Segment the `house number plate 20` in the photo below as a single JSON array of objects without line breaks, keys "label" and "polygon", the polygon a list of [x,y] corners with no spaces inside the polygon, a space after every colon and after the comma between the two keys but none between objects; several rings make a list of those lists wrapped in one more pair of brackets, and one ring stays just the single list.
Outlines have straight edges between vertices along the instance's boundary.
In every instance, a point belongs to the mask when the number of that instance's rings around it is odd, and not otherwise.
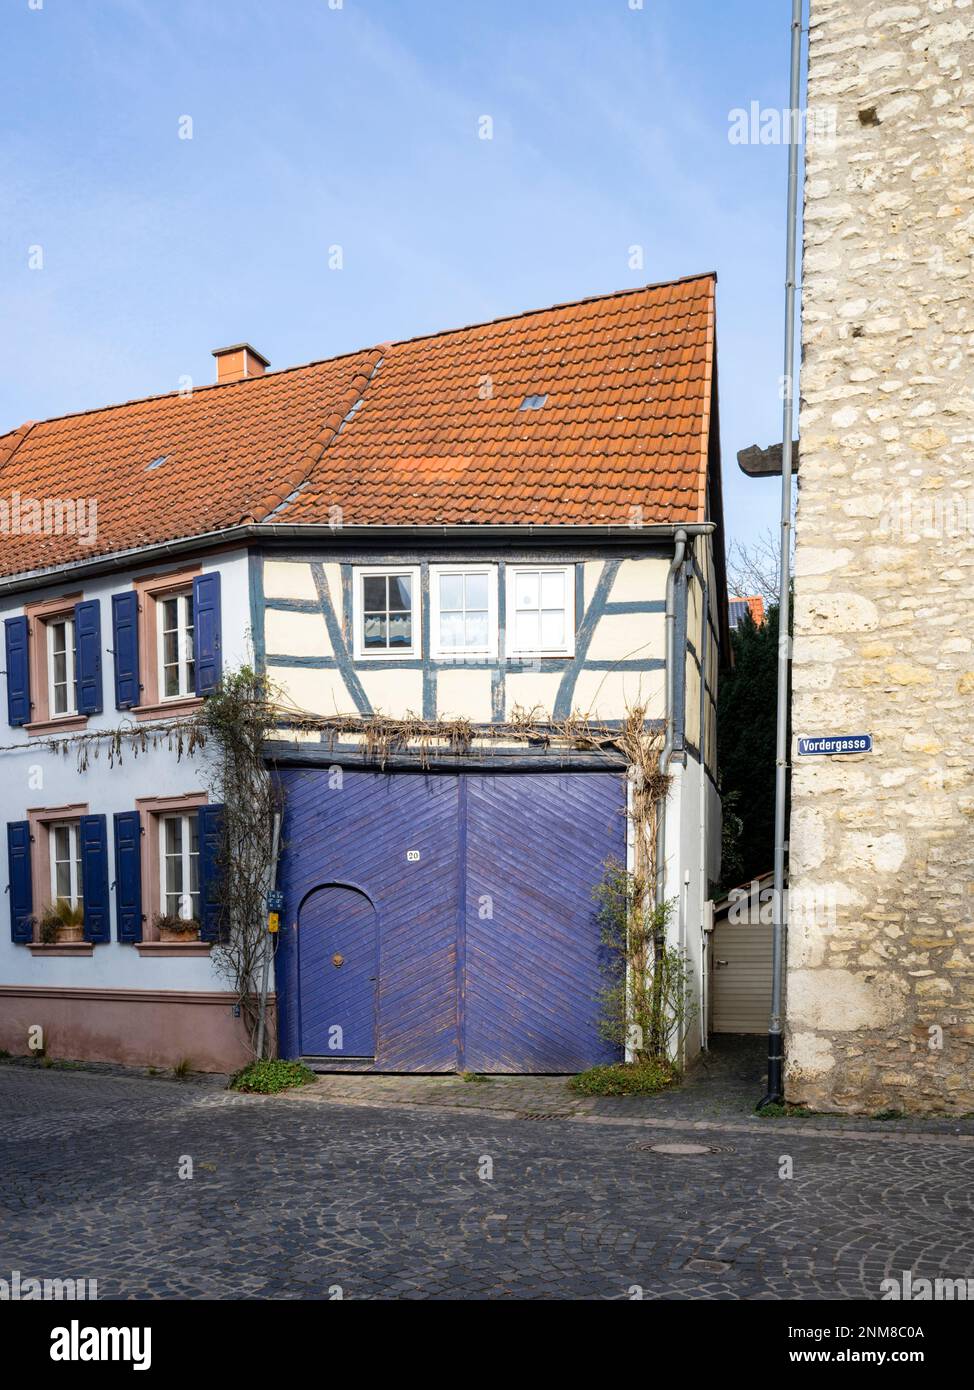
[{"label": "house number plate 20", "polygon": [[418,862],[421,857],[420,851],[415,849],[406,851],[406,856],[407,862]]}]

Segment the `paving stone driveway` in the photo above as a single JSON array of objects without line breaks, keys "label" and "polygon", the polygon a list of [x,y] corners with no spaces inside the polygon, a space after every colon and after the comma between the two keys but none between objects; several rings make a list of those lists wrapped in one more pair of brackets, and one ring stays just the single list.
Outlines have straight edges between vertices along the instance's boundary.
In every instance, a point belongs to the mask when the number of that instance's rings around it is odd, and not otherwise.
[{"label": "paving stone driveway", "polygon": [[[877,1298],[881,1278],[910,1268],[915,1277],[974,1277],[974,1142],[957,1136],[880,1134],[862,1138],[768,1122],[747,1125],[715,1117],[704,1131],[673,1115],[660,1128],[588,1114],[581,1119],[530,1120],[477,1109],[400,1108],[298,1098],[250,1098],[173,1081],[1,1065],[0,1070],[0,1275],[97,1278],[101,1297],[328,1297],[339,1287],[346,1298],[627,1298],[635,1285],[649,1298]],[[652,1144],[700,1143],[718,1151],[689,1155],[657,1153]],[[182,1157],[193,1158],[193,1179],[179,1180]],[[782,1155],[793,1160],[793,1178],[778,1177]]]}]

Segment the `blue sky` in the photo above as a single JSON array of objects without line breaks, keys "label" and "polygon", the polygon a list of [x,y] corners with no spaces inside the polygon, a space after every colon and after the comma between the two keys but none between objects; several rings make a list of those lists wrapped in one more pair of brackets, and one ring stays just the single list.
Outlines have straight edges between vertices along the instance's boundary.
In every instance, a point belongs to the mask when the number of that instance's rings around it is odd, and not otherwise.
[{"label": "blue sky", "polygon": [[[778,484],[745,480],[735,461],[739,447],[779,440],[786,148],[728,142],[728,113],[753,101],[779,109],[787,104],[789,5],[781,0],[522,0],[237,0],[39,0],[5,2],[0,20],[4,67],[0,153],[0,430],[53,415],[214,379],[212,348],[246,338],[279,368],[377,343],[615,289],[717,269],[721,424],[728,533],[744,540],[777,519]],[[343,268],[329,269],[329,247],[342,246]],[[493,139],[478,138],[483,115],[493,119]],[[633,245],[643,247],[643,269],[628,266]],[[43,269],[29,269],[32,246],[42,248]],[[184,116],[192,117],[192,139],[178,138]]]}]

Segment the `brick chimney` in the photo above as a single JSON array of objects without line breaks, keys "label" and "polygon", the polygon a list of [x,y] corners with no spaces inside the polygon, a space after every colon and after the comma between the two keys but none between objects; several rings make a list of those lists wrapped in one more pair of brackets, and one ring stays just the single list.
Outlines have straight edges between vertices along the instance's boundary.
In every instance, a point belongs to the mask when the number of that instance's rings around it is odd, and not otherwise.
[{"label": "brick chimney", "polygon": [[270,363],[248,343],[242,343],[214,350],[213,355],[217,361],[217,383],[222,384],[264,374]]}]

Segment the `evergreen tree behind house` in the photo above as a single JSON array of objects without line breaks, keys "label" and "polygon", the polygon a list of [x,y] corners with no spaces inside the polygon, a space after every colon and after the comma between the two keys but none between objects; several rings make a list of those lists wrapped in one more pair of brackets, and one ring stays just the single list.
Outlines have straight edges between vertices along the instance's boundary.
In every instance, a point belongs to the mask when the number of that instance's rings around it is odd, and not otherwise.
[{"label": "evergreen tree behind house", "polygon": [[727,889],[767,873],[773,861],[776,686],[778,646],[778,606],[772,603],[760,624],[754,622],[753,609],[744,610],[732,632],[733,667],[724,674],[718,700],[718,747],[720,751],[720,777],[725,820],[721,887]]}]

